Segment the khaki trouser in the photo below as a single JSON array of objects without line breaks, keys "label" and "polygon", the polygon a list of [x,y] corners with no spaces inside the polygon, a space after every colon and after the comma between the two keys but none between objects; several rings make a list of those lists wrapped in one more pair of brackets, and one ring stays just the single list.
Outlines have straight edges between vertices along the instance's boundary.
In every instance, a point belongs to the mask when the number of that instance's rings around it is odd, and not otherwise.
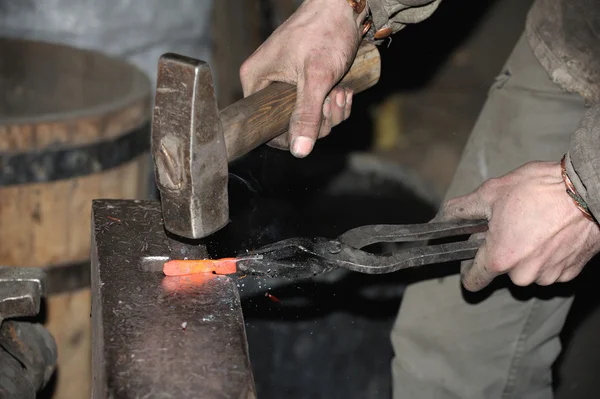
[{"label": "khaki trouser", "polygon": [[[392,364],[395,399],[543,399],[552,398],[552,382],[551,367],[560,352],[559,335],[572,302],[572,297],[551,295],[553,287],[527,289],[518,289],[507,282],[488,292],[474,296],[461,289],[458,274],[443,278],[428,280],[410,285],[407,289],[391,336],[395,354]],[[582,97],[567,93],[553,83],[533,55],[523,36],[511,54],[501,74],[493,85],[466,147],[447,196],[452,197],[473,191],[486,179],[503,175],[529,161],[540,160],[558,161],[569,148],[569,140],[585,111]]]}]

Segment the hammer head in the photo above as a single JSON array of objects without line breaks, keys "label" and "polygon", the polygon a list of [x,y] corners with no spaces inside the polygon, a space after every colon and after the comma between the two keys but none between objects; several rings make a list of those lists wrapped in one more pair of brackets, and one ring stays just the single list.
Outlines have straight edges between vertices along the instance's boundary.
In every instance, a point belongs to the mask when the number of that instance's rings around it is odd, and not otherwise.
[{"label": "hammer head", "polygon": [[152,126],[152,150],[154,159],[156,182],[161,195],[161,199],[164,223],[167,230],[177,235],[193,239],[206,237],[227,224],[229,216],[227,185],[228,179],[228,164],[226,148],[210,68],[207,63],[176,54],[165,54],[159,60],[157,81]]}]

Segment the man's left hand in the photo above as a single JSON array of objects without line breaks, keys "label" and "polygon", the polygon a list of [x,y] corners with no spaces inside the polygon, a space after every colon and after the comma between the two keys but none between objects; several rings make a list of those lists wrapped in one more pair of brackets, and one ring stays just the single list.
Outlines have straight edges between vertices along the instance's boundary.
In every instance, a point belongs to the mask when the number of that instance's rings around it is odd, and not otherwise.
[{"label": "man's left hand", "polygon": [[516,285],[525,286],[534,283],[545,285],[569,281],[577,276],[588,261],[600,251],[600,227],[585,217],[568,194],[561,173],[560,163],[546,162],[531,162],[500,178],[488,180],[472,193],[447,201],[434,221],[444,221],[460,219],[488,219],[488,230],[484,235],[485,240],[472,262],[464,262],[461,271],[463,286],[470,291],[478,291],[485,287],[498,275],[507,274]]}]

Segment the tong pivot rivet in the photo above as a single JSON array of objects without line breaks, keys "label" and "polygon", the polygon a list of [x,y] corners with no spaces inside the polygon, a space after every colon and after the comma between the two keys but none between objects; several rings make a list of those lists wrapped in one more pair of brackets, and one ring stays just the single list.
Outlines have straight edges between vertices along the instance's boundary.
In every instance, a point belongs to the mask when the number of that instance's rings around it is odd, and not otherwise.
[{"label": "tong pivot rivet", "polygon": [[341,252],[342,248],[342,247],[341,243],[337,242],[331,242],[329,246],[328,251],[332,254],[336,254]]}]

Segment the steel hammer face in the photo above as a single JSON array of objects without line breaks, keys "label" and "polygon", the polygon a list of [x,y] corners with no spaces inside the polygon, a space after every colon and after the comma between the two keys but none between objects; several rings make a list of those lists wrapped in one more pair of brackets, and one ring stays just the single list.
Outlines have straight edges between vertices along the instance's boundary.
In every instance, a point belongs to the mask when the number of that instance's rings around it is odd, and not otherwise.
[{"label": "steel hammer face", "polygon": [[183,56],[169,53],[162,56],[159,61],[156,91],[152,125],[152,148],[157,186],[160,191],[164,223],[167,230],[182,237],[191,238],[200,238],[205,237],[217,231],[227,224],[229,215],[227,184],[228,180],[228,163],[226,146],[209,65],[204,62]]}]

